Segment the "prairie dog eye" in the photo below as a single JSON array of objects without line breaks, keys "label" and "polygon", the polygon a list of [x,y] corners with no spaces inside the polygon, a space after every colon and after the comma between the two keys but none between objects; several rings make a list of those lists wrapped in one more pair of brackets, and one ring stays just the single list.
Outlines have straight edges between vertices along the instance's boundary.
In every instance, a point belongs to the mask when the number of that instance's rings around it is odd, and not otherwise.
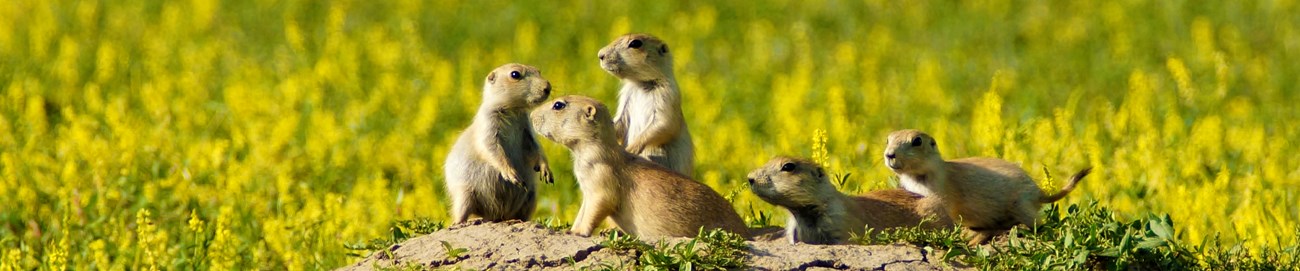
[{"label": "prairie dog eye", "polygon": [[522,74],[520,72],[516,71],[512,71],[510,74],[510,77],[517,80],[522,78]]},{"label": "prairie dog eye", "polygon": [[790,172],[794,170],[796,166],[792,163],[784,163],[781,168],[781,171],[786,172]]},{"label": "prairie dog eye", "polygon": [[643,42],[642,41],[638,39],[634,39],[629,43],[628,47],[633,49],[640,48],[643,44]]},{"label": "prairie dog eye", "polygon": [[917,136],[912,139],[911,144],[913,146],[920,146],[923,144],[923,140],[921,137]]},{"label": "prairie dog eye", "polygon": [[562,101],[558,101],[554,103],[552,107],[553,110],[562,110],[566,108],[567,106],[567,104]]}]

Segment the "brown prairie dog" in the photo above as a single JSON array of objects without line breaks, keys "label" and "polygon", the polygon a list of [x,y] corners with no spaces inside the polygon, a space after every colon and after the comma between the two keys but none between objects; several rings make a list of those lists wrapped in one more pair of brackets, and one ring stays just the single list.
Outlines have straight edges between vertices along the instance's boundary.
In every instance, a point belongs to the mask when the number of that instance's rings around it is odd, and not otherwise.
[{"label": "brown prairie dog", "polygon": [[960,222],[970,238],[970,245],[981,244],[1019,224],[1031,226],[1036,224],[1041,205],[1059,200],[1075,188],[1076,184],[1090,172],[1090,168],[1086,168],[1075,174],[1059,192],[1047,196],[1024,170],[1014,164],[1004,160],[992,158],[967,158],[945,161],[940,155],[934,138],[918,130],[901,130],[890,133],[884,154],[886,165],[899,176],[902,186],[908,190],[925,195],[936,202],[923,202],[922,205],[939,205],[946,209],[952,219]]},{"label": "brown prairie dog", "polygon": [[571,151],[574,162],[574,172],[582,193],[582,203],[571,231],[579,235],[589,236],[607,216],[622,231],[642,237],[694,237],[702,227],[706,230],[719,228],[743,235],[747,234],[745,224],[729,203],[709,187],[645,159],[627,152],[617,142],[607,108],[596,100],[581,96],[562,96],[531,112],[532,122],[537,132],[544,137],[563,145]]},{"label": "brown prairie dog", "polygon": [[681,94],[673,72],[672,56],[666,44],[656,37],[646,34],[629,34],[620,37],[599,51],[598,56],[602,68],[622,81],[623,85],[619,92],[618,108],[613,118],[618,141],[626,150],[687,176],[693,176],[694,148],[682,111]]},{"label": "brown prairie dog", "polygon": [[858,196],[844,195],[832,185],[822,167],[810,160],[790,157],[775,157],[763,166],[749,173],[748,178],[752,191],[763,200],[786,209],[790,215],[787,221],[786,236],[791,243],[828,244],[842,244],[849,240],[850,236],[865,234],[865,227],[876,229],[921,226],[928,228],[947,227],[953,225],[944,213],[929,213],[919,208],[918,202],[923,196],[901,189],[877,190]]},{"label": "brown prairie dog", "polygon": [[487,75],[483,92],[483,101],[470,126],[461,134],[447,157],[444,167],[447,190],[452,202],[451,212],[454,224],[465,222],[471,215],[494,221],[514,219],[529,220],[536,206],[535,180],[539,172],[542,179],[551,182],[552,176],[546,159],[535,139],[528,115],[529,110],[544,102],[551,92],[551,83],[542,77],[538,68],[514,63],[500,66]]}]

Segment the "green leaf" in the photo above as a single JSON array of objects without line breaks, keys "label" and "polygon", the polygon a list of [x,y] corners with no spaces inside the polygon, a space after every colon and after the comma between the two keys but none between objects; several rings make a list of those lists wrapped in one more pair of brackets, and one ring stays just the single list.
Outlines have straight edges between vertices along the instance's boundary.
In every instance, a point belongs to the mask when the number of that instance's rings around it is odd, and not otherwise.
[{"label": "green leaf", "polygon": [[1168,221],[1168,216],[1163,219],[1154,219],[1150,221],[1148,226],[1151,231],[1157,236],[1161,237],[1163,239],[1168,240],[1173,238],[1173,231],[1172,226]]},{"label": "green leaf", "polygon": [[1073,259],[1074,262],[1073,265],[1081,265],[1085,264],[1090,253],[1086,250],[1081,250],[1077,251],[1075,256]]},{"label": "green leaf", "polygon": [[1168,242],[1164,241],[1166,240],[1150,238],[1149,239],[1145,239],[1139,242],[1136,246],[1136,248],[1141,249],[1153,249],[1164,245]]}]

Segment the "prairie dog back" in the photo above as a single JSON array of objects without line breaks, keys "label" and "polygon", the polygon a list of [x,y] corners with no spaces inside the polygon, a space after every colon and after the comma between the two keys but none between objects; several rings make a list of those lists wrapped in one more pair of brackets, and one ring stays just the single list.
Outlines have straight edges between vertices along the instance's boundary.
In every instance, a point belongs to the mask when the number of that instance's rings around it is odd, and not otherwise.
[{"label": "prairie dog back", "polygon": [[953,220],[960,220],[970,239],[970,244],[975,245],[986,242],[994,236],[1004,233],[1011,228],[1020,224],[1031,226],[1037,223],[1041,204],[1056,201],[1068,194],[1091,170],[1086,168],[1073,176],[1062,190],[1052,195],[1044,195],[1042,191],[1023,169],[1008,161],[992,158],[965,158],[946,161],[941,158],[934,138],[919,130],[900,130],[889,134],[884,155],[886,165],[898,175],[905,188],[932,197],[939,202],[925,203],[931,206],[942,206]]},{"label": "prairie dog back", "polygon": [[[929,210],[918,205],[921,195],[898,189],[872,191],[858,196],[847,196],[838,191],[830,182],[823,168],[815,162],[803,158],[777,157],[772,159],[762,167],[751,172],[748,176],[752,191],[763,200],[786,209],[791,216],[787,219],[786,235],[791,243],[838,244],[848,241],[850,236],[864,234],[865,228],[884,229],[919,226],[934,228],[952,224],[944,214]],[[932,215],[936,221],[923,222]]]},{"label": "prairie dog back", "polygon": [[571,231],[580,235],[590,235],[607,216],[622,231],[644,237],[693,237],[702,229],[722,229],[744,235],[748,232],[742,220],[729,203],[709,187],[643,158],[627,152],[617,143],[608,110],[604,105],[591,98],[571,95],[557,98],[532,112],[531,117],[536,130],[545,138],[563,145],[571,151],[574,161],[574,169],[582,194],[582,204]]}]

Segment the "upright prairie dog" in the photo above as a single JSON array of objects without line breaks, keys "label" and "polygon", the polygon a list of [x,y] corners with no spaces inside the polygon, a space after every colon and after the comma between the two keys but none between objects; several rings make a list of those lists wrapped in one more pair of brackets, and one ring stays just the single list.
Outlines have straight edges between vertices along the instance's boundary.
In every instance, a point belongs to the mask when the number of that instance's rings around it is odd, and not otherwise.
[{"label": "upright prairie dog", "polygon": [[992,158],[967,158],[945,161],[941,157],[934,139],[926,133],[916,130],[901,130],[890,133],[884,154],[886,165],[899,176],[902,186],[908,190],[925,195],[930,200],[922,201],[922,205],[931,206],[938,205],[947,210],[951,218],[960,222],[970,238],[970,245],[981,244],[1019,224],[1030,226],[1036,225],[1041,205],[1059,200],[1072,191],[1080,180],[1089,174],[1091,168],[1086,168],[1073,175],[1060,192],[1047,196],[1024,170],[1014,164],[1004,160]]},{"label": "upright prairie dog", "polygon": [[952,225],[946,214],[919,209],[918,201],[923,196],[900,189],[872,191],[860,196],[850,196],[842,194],[832,185],[822,167],[812,161],[805,159],[779,156],[772,159],[763,166],[749,173],[748,178],[752,191],[763,200],[786,209],[790,215],[787,221],[786,236],[791,243],[828,244],[840,244],[848,241],[851,235],[863,235],[866,227],[878,229],[919,226],[934,228],[948,227]]},{"label": "upright prairie dog", "polygon": [[535,139],[528,115],[529,110],[542,103],[550,95],[551,87],[549,81],[542,77],[538,68],[514,63],[500,66],[487,75],[483,92],[483,101],[470,126],[461,134],[447,157],[444,167],[447,190],[452,202],[451,212],[454,224],[465,222],[472,214],[491,221],[500,221],[512,219],[529,220],[536,206],[535,181],[538,172],[545,181],[552,182],[553,178],[546,159]]},{"label": "upright prairie dog", "polygon": [[602,68],[623,81],[623,87],[619,90],[618,108],[613,118],[618,141],[626,150],[687,176],[693,176],[694,146],[682,112],[681,94],[673,72],[673,59],[667,45],[656,37],[646,34],[629,34],[620,37],[599,51],[598,56]]},{"label": "upright prairie dog", "polygon": [[574,160],[574,172],[582,193],[582,203],[571,231],[586,237],[608,216],[619,229],[627,233],[645,237],[694,237],[702,226],[705,230],[719,228],[743,235],[747,234],[747,228],[730,204],[709,187],[643,158],[629,153],[619,146],[615,138],[608,109],[596,100],[581,96],[562,96],[533,111],[531,117],[535,130],[541,135],[570,149]]}]

